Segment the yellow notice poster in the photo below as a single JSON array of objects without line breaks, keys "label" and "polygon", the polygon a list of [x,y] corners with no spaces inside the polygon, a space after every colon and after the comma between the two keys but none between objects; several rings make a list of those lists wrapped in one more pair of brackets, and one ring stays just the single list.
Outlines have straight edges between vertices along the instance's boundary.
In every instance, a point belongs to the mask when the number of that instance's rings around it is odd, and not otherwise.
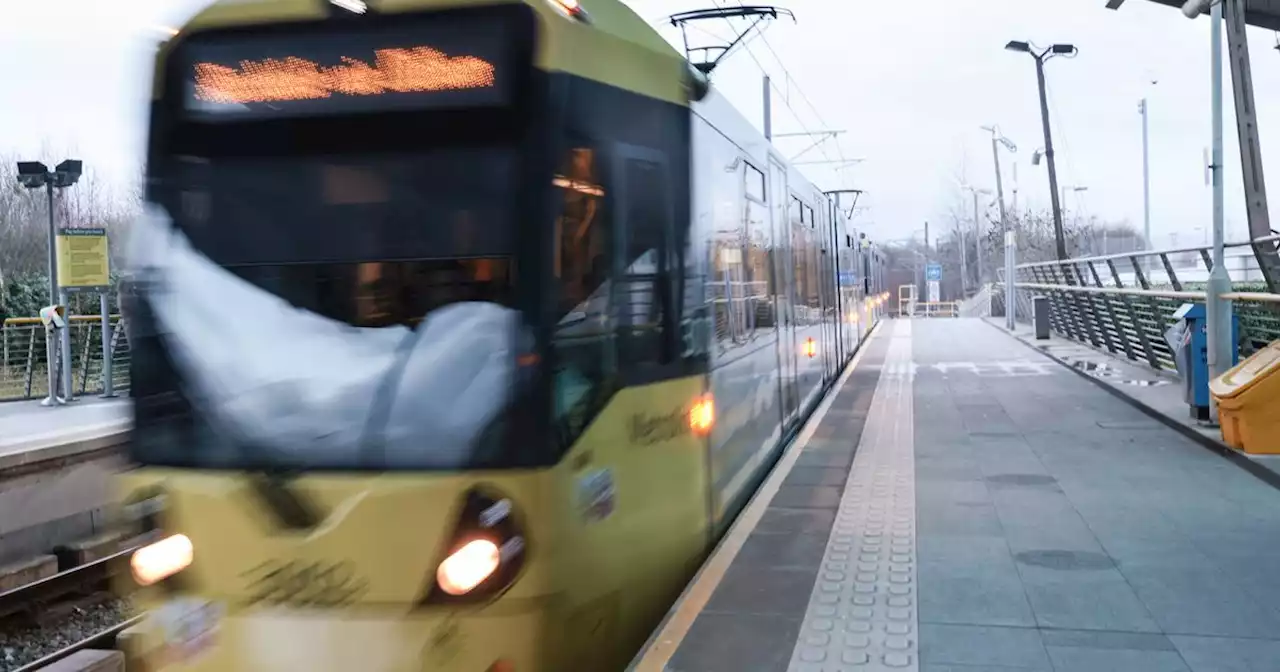
[{"label": "yellow notice poster", "polygon": [[106,288],[109,284],[108,238],[106,230],[102,228],[63,228],[58,231],[57,242],[57,277],[60,288],[69,291],[91,291]]}]

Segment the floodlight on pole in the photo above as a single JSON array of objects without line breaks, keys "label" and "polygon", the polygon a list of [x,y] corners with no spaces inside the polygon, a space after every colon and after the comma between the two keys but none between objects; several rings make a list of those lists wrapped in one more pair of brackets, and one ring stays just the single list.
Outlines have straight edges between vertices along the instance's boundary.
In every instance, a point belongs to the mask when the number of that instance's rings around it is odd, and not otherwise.
[{"label": "floodlight on pole", "polygon": [[[69,187],[75,184],[81,176],[83,167],[81,160],[68,160],[61,161],[51,172],[43,162],[33,161],[17,162],[19,184],[31,190],[42,188],[46,189],[48,216],[48,273],[49,301],[51,305],[67,304],[66,292],[59,293],[56,241],[57,237],[54,202],[54,190]],[[62,388],[66,399],[72,399],[72,379],[70,341],[69,336],[63,336],[59,339],[62,365]],[[49,396],[42,403],[47,406],[63,403],[57,397],[57,383],[54,366],[49,365]],[[54,338],[51,334],[47,341],[48,360],[52,363]]]},{"label": "floodlight on pole", "polygon": [[30,162],[17,162],[18,174],[18,180],[21,185],[29,189],[35,189],[45,187],[49,172],[45,164],[37,161]]},{"label": "floodlight on pole", "polygon": [[48,246],[49,300],[51,304],[59,303],[59,294],[57,280],[56,236],[54,205],[54,190],[73,186],[80,178],[83,171],[82,161],[69,159],[57,164],[51,172],[44,163],[37,161],[21,161],[17,163],[19,183],[24,187],[32,190],[42,188],[46,190],[48,209]]}]

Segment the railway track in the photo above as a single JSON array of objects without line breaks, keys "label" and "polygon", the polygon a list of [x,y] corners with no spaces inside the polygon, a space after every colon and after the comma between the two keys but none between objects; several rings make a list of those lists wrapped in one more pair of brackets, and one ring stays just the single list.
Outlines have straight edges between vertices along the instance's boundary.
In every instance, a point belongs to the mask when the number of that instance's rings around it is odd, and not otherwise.
[{"label": "railway track", "polygon": [[[111,594],[110,587],[112,580],[119,572],[128,571],[128,559],[134,548],[127,548],[95,561],[83,564],[0,594],[0,637],[8,630],[28,633],[26,639],[40,642],[41,646],[17,652],[12,651],[24,644],[11,644],[3,652],[7,659],[0,659],[0,669],[15,672],[34,672],[85,649],[113,648],[118,633],[137,622],[138,617],[127,619],[116,617],[121,611],[119,603]],[[86,623],[75,622],[79,614],[91,614]]]}]

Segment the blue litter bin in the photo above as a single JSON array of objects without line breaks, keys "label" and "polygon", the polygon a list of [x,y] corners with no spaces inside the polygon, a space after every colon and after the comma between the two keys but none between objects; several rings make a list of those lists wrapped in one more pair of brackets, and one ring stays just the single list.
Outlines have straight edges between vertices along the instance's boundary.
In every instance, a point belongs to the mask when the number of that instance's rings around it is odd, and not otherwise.
[{"label": "blue litter bin", "polygon": [[[1210,377],[1207,360],[1207,314],[1204,304],[1184,303],[1172,316],[1178,321],[1165,334],[1166,340],[1173,352],[1176,367],[1184,385],[1184,398],[1188,404],[1191,418],[1205,422],[1210,419],[1210,402],[1209,385]],[[1231,366],[1238,362],[1238,319],[1232,314]]]}]

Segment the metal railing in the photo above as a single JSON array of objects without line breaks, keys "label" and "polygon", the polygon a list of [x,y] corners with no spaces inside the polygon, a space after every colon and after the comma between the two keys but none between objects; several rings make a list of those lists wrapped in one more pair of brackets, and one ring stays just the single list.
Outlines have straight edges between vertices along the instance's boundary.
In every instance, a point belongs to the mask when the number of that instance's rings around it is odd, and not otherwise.
[{"label": "metal railing", "polygon": [[[48,369],[50,362],[47,350],[45,329],[39,318],[9,318],[0,323],[0,401],[38,399],[48,396]],[[104,361],[101,334],[101,318],[94,316],[71,316],[65,333],[71,338],[72,388],[76,396],[101,393],[104,388]],[[112,364],[112,381],[115,392],[126,392],[129,387],[129,369],[130,349],[120,316],[111,316],[111,339],[109,347]],[[53,364],[58,367],[56,351]]]},{"label": "metal railing", "polygon": [[[1174,323],[1173,314],[1183,303],[1204,303],[1204,286],[1212,266],[1211,247],[1196,247],[1126,253],[1022,264],[1015,268],[1015,319],[1028,323],[1032,317],[1032,296],[1047,296],[1050,327],[1057,334],[1160,369],[1175,370],[1174,355],[1165,339],[1165,332]],[[1280,297],[1276,284],[1280,278],[1269,277],[1268,266],[1261,262],[1280,238],[1280,234],[1247,242],[1227,244],[1224,264],[1233,281],[1233,291],[1221,296],[1231,302],[1239,322],[1240,354],[1243,358],[1280,337]],[[994,311],[1005,314],[1003,291],[993,296]]]},{"label": "metal railing", "polygon": [[965,300],[960,302],[958,310],[961,317],[988,317],[992,315],[993,292],[993,286],[990,284],[985,284],[972,296]]},{"label": "metal railing", "polygon": [[960,302],[920,302],[915,305],[915,311],[911,317],[934,318],[954,318],[960,315]]}]

